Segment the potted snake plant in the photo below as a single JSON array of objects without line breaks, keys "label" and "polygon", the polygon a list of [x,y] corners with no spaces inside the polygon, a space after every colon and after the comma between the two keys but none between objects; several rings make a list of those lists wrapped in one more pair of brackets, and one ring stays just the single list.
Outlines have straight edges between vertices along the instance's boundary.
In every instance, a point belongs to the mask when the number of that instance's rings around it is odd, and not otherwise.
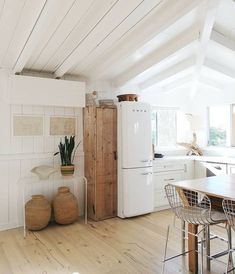
[{"label": "potted snake plant", "polygon": [[74,167],[73,163],[76,151],[81,142],[81,141],[78,143],[76,147],[75,146],[75,136],[71,136],[69,137],[65,136],[64,141],[64,142],[61,140],[58,146],[59,147],[59,151],[54,154],[54,156],[58,154],[60,154],[61,162],[61,174],[64,176],[69,176],[74,174]]}]

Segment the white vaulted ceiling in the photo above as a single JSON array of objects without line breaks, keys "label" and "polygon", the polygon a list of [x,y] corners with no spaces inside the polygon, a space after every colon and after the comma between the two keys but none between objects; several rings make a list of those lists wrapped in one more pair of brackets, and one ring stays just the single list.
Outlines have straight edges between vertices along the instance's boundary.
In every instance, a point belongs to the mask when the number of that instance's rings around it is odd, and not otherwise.
[{"label": "white vaulted ceiling", "polygon": [[56,79],[68,74],[82,76],[91,81],[102,80],[110,81],[117,88],[132,84],[142,90],[157,87],[163,90],[170,90],[187,85],[194,89],[200,84],[219,89],[231,84],[235,85],[235,1],[229,0],[105,0],[0,0],[0,67],[11,69],[16,73],[21,73],[25,71],[50,72]]}]

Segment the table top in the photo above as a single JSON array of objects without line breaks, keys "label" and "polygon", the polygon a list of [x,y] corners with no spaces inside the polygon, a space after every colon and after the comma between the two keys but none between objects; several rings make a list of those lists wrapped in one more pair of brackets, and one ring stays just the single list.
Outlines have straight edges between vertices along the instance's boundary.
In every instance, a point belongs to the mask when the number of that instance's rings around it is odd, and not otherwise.
[{"label": "table top", "polygon": [[184,189],[198,191],[214,197],[225,198],[235,199],[235,174],[230,174],[232,175],[224,175],[209,177],[197,179],[188,180],[176,182],[171,183],[172,185],[180,187]]}]

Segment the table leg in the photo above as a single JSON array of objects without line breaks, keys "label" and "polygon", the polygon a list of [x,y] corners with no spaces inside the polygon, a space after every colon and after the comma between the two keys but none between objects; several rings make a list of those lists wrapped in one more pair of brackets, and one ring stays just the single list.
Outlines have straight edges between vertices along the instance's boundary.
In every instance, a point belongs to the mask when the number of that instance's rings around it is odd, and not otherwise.
[{"label": "table leg", "polygon": [[189,269],[192,273],[197,274],[198,272],[198,253],[196,252],[198,249],[198,238],[190,233],[197,234],[198,230],[198,225],[189,224],[188,227],[188,232],[191,232],[189,233],[188,234],[188,250],[196,250],[189,253],[188,261]]},{"label": "table leg", "polygon": [[85,195],[84,200],[84,211],[85,215],[84,213],[85,217],[85,224],[87,224],[87,181],[86,177],[82,178],[84,179],[84,183],[85,189],[84,187],[85,192],[84,190],[84,197]]}]

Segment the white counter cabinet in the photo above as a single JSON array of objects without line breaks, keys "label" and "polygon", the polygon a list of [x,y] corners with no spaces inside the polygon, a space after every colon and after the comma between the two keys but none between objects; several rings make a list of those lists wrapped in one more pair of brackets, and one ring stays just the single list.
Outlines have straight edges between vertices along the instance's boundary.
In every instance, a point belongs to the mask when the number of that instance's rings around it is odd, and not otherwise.
[{"label": "white counter cabinet", "polygon": [[194,164],[193,160],[179,160],[181,161],[173,160],[167,160],[161,159],[163,160],[156,160],[154,161],[153,170],[154,192],[155,201],[154,208],[155,206],[155,211],[163,210],[164,209],[169,208],[168,200],[167,200],[164,189],[165,185],[169,183],[176,182],[181,180],[190,179],[194,177]]},{"label": "white counter cabinet", "polygon": [[170,156],[159,159],[155,159],[153,162],[153,178],[154,184],[155,206],[156,211],[164,209],[169,208],[169,205],[165,193],[164,188],[166,184],[177,181],[198,178],[204,178],[210,175],[210,171],[216,175],[231,174],[235,174],[235,157],[231,157],[197,156]]},{"label": "white counter cabinet", "polygon": [[206,176],[206,171],[205,162],[198,161],[194,161],[194,177],[195,179],[200,178],[205,178]]},{"label": "white counter cabinet", "polygon": [[230,174],[235,174],[235,165],[228,164],[227,167],[227,173]]}]

